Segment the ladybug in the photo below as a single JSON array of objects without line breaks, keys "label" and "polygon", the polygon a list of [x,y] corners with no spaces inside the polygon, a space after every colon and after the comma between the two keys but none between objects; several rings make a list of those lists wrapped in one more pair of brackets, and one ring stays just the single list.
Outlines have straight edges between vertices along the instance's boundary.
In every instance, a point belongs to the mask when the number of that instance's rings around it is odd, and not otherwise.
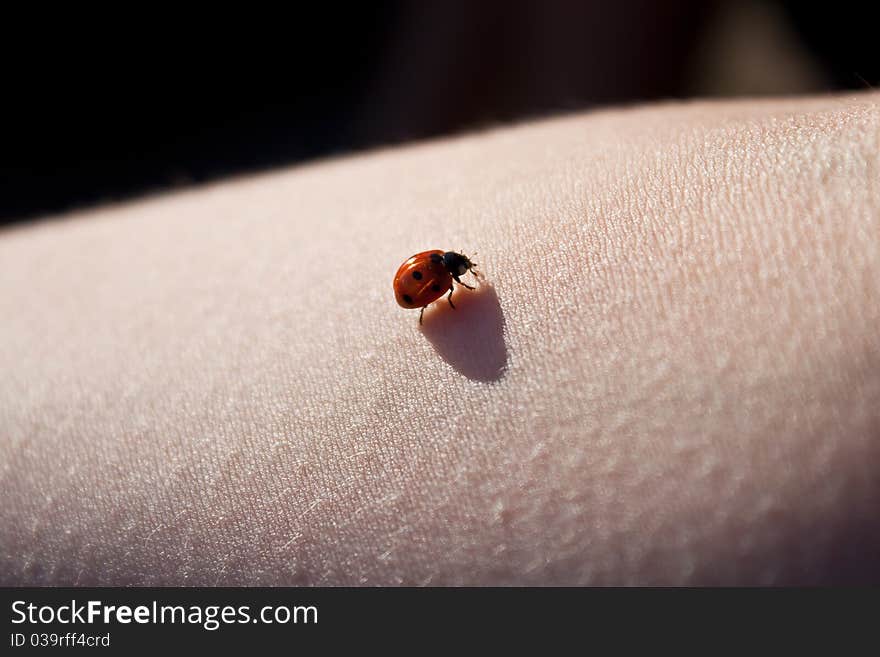
[{"label": "ladybug", "polygon": [[478,277],[474,263],[465,255],[452,251],[430,250],[416,254],[409,258],[399,267],[393,281],[395,297],[399,305],[405,308],[422,308],[418,320],[421,325],[424,310],[429,304],[437,300],[448,291],[448,300],[451,307],[456,308],[451,299],[454,289],[453,281],[470,290],[476,289],[461,281],[460,277],[469,271]]}]

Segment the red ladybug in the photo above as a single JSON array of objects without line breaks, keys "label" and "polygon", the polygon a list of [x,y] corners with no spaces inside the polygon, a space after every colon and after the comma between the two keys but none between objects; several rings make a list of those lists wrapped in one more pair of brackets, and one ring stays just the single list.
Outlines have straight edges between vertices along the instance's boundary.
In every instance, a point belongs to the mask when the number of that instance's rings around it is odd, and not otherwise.
[{"label": "red ladybug", "polygon": [[471,290],[475,288],[461,281],[459,277],[470,271],[476,276],[475,265],[468,257],[452,251],[430,250],[411,256],[400,266],[394,278],[393,285],[395,297],[399,305],[405,308],[421,307],[419,318],[420,325],[425,307],[438,299],[448,291],[448,300],[451,307],[455,308],[451,298],[454,290],[453,281]]}]

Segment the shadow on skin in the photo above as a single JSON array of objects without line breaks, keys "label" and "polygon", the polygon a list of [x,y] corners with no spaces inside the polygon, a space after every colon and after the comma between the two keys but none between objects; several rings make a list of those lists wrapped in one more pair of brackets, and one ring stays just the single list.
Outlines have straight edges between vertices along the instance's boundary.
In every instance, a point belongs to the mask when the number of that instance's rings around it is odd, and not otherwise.
[{"label": "shadow on skin", "polygon": [[484,282],[473,292],[458,286],[452,297],[456,309],[451,308],[444,296],[426,311],[421,331],[431,343],[440,356],[458,372],[471,380],[491,382],[500,380],[506,372],[508,361],[508,354],[504,336],[504,317],[497,294],[493,286]]}]

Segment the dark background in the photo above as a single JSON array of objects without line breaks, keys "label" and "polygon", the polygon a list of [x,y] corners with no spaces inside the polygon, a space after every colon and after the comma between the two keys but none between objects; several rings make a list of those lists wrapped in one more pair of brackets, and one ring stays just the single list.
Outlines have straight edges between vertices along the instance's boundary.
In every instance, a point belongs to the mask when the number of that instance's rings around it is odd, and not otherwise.
[{"label": "dark background", "polygon": [[555,113],[604,105],[690,97],[814,93],[879,86],[880,76],[876,26],[866,3],[842,2],[817,4],[780,0],[714,1],[645,0],[516,2],[514,0],[427,2],[287,4],[274,13],[244,16],[241,5],[228,14],[215,7],[201,15],[182,15],[179,10],[126,6],[125,14],[61,15],[46,6],[44,14],[5,18],[0,98],[0,225],[299,161]]}]

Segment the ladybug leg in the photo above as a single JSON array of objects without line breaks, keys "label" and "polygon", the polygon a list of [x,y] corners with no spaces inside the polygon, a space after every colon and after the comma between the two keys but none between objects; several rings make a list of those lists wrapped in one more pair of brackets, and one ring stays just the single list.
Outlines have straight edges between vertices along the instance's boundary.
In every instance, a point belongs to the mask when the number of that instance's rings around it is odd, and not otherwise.
[{"label": "ladybug leg", "polygon": [[455,310],[455,306],[452,301],[452,295],[454,290],[454,286],[450,286],[450,288],[449,293],[447,298],[451,307]]},{"label": "ladybug leg", "polygon": [[462,282],[458,276],[454,276],[453,278],[458,284],[463,286],[470,290],[474,290],[476,288],[474,287]]},{"label": "ladybug leg", "polygon": [[419,323],[421,326],[422,322],[422,319],[424,311],[427,306],[423,306],[421,309],[419,317]]}]

